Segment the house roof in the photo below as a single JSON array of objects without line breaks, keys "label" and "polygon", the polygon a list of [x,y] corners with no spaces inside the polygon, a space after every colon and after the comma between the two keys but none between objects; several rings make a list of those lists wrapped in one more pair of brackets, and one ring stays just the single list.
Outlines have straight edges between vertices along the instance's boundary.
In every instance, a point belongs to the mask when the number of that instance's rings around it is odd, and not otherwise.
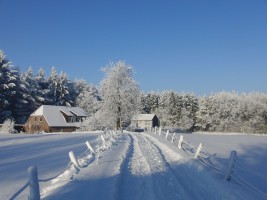
[{"label": "house roof", "polygon": [[34,112],[29,116],[44,116],[49,126],[54,127],[75,127],[78,125],[75,123],[67,123],[62,113],[66,114],[68,116],[72,116],[85,117],[87,116],[85,111],[83,109],[76,107],[55,106],[50,105],[42,105]]},{"label": "house roof", "polygon": [[72,107],[70,111],[71,112],[77,116],[83,117],[87,117],[87,113],[81,108],[77,107]]},{"label": "house roof", "polygon": [[151,120],[157,115],[153,114],[137,114],[139,115],[134,115],[132,119],[133,120],[139,121],[142,120],[147,120],[145,121]]}]

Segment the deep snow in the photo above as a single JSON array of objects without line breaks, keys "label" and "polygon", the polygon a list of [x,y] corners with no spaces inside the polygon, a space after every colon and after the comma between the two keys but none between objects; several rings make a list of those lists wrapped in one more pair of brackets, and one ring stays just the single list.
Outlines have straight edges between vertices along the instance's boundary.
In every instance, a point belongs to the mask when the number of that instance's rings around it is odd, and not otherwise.
[{"label": "deep snow", "polygon": [[[175,143],[170,143],[171,133],[167,141],[165,136],[152,133],[124,133],[120,135],[111,133],[104,135],[107,144],[103,144],[100,136],[104,133],[97,133],[50,134],[32,135],[0,135],[0,199],[8,199],[27,182],[27,168],[32,165],[38,166],[39,179],[48,179],[40,183],[41,198],[49,200],[54,199],[266,199],[265,194],[267,190],[266,182],[267,178],[267,137],[250,135],[219,135],[183,134],[186,144],[182,145],[184,150],[178,150],[177,143],[180,134],[175,134]],[[81,168],[77,169],[72,166],[67,167],[69,162],[68,152],[72,150],[77,155],[82,154],[87,148],[85,144],[87,140],[98,153],[94,156],[87,150],[79,160]],[[229,153],[235,149],[238,153],[238,159],[231,182],[225,182],[224,176],[228,168],[229,160]],[[200,142],[204,144],[200,155],[202,160],[192,158],[195,149],[191,152],[191,147],[196,147]],[[235,178],[235,173],[255,188],[247,188],[241,184],[240,179]],[[28,188],[16,199],[27,199]],[[58,177],[53,177],[63,171]]]}]

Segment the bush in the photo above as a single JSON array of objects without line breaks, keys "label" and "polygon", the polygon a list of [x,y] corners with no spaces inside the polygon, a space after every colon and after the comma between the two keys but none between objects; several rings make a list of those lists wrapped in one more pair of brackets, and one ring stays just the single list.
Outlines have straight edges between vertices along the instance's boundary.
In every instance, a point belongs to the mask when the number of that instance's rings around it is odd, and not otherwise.
[{"label": "bush", "polygon": [[0,128],[0,133],[7,133],[5,134],[11,133],[15,133],[16,131],[14,128],[14,124],[15,124],[13,120],[11,119],[6,119],[3,124],[1,130]]}]

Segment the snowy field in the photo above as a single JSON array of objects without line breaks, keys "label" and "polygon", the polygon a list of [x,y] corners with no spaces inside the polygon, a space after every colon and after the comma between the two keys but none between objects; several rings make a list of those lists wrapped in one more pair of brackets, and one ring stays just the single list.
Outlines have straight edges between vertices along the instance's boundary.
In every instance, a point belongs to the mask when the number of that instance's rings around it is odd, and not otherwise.
[{"label": "snowy field", "polygon": [[[171,142],[173,134],[169,134],[166,140],[166,133],[159,134],[149,133],[125,133],[121,134],[94,132],[95,133],[42,134],[38,135],[8,134],[0,134],[0,200],[9,199],[27,183],[27,168],[32,165],[38,166],[41,198],[49,200],[56,199],[72,200],[79,199],[187,199],[243,199],[267,199],[267,137],[256,135],[229,135],[183,134],[185,140],[180,151],[177,146],[178,140],[181,134],[176,134],[173,143]],[[230,182],[224,180],[229,167],[229,156],[232,150],[238,151],[232,178]],[[69,151],[73,151],[78,156],[79,168],[75,168],[73,164],[69,164]],[[200,143],[204,144],[198,159],[193,159],[197,147]],[[28,187],[16,199],[28,199]],[[92,154],[85,145],[86,140],[90,142],[96,153]],[[102,134],[106,142],[101,139]]]}]

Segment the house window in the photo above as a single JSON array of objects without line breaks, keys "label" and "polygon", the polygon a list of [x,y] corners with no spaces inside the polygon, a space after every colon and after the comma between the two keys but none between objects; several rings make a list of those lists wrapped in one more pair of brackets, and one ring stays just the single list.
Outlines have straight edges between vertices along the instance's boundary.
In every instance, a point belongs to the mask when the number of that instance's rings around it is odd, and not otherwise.
[{"label": "house window", "polygon": [[72,120],[73,120],[71,116],[68,117],[68,122],[72,122]]},{"label": "house window", "polygon": [[40,122],[42,122],[42,117],[40,117]]},{"label": "house window", "polygon": [[34,117],[34,122],[37,122],[37,117]]}]

